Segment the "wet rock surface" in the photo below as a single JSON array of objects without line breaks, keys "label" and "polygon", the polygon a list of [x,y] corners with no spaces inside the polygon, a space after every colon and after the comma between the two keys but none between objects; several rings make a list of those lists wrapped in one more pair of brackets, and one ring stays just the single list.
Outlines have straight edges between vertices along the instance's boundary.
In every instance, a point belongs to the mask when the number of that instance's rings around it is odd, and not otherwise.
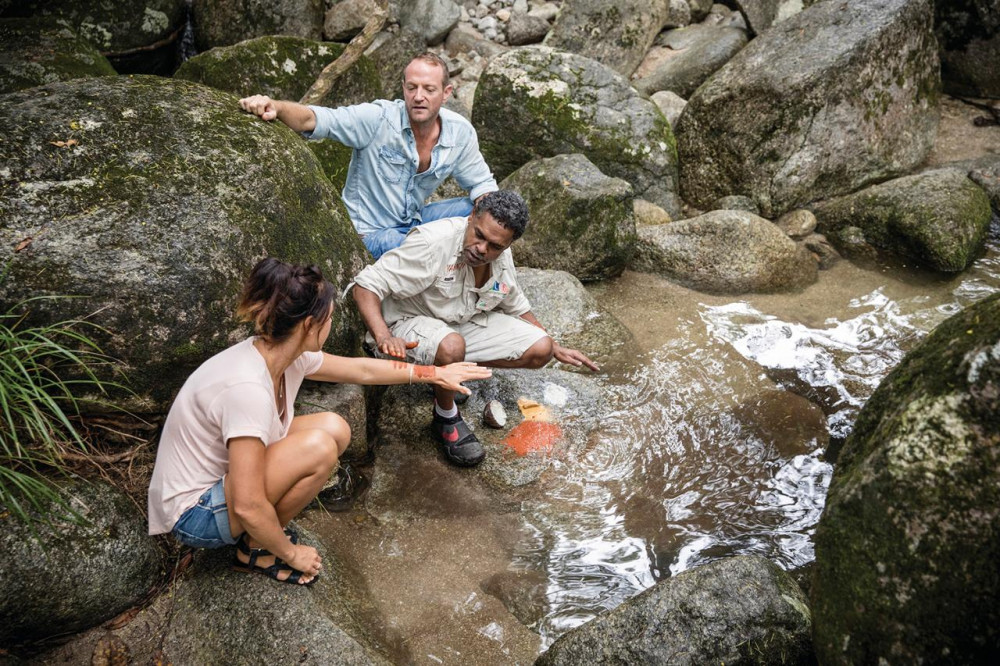
[{"label": "wet rock surface", "polygon": [[58,517],[58,508],[53,523],[24,524],[6,510],[0,518],[0,545],[6,561],[0,572],[0,642],[8,646],[57,634],[79,631],[104,622],[141,601],[160,580],[163,574],[163,555],[147,533],[147,525],[143,515],[127,496],[103,482],[87,483],[76,482],[66,487],[70,507],[84,522],[75,525],[69,517]]},{"label": "wet rock surface", "polygon": [[980,252],[992,216],[988,195],[960,169],[941,169],[897,179],[867,188],[855,194],[827,201],[815,207],[818,230],[847,252],[859,242],[855,229],[859,229],[866,245],[902,257],[915,260],[925,267],[944,272],[956,272],[965,269]]},{"label": "wet rock surface", "polygon": [[798,289],[817,281],[817,262],[792,241],[772,222],[743,211],[724,210],[711,212],[701,216],[664,225],[641,227],[638,231],[640,241],[634,265],[635,269],[660,274],[685,286],[712,293],[772,292]]},{"label": "wet rock surface", "polygon": [[[843,3],[821,2],[776,25],[753,41],[693,94],[677,126],[682,192],[687,202],[703,207],[720,196],[738,194],[755,198],[765,217],[775,216],[814,200],[852,191],[865,184],[903,173],[919,164],[931,148],[938,121],[939,73],[929,0],[880,0],[843,10]],[[846,127],[858,141],[840,142]]]},{"label": "wet rock surface", "polygon": [[537,666],[590,663],[751,664],[812,664],[811,620],[806,598],[792,578],[775,565],[758,556],[738,556],[698,567],[663,581],[613,610],[562,636],[535,662]]},{"label": "wet rock surface", "polygon": [[[599,421],[604,397],[598,380],[581,374],[546,368],[539,370],[495,370],[492,379],[469,383],[472,395],[460,411],[487,451],[486,459],[472,472],[454,471],[451,476],[475,476],[479,482],[503,491],[510,491],[534,484],[550,465],[551,458],[580,450]],[[381,482],[380,464],[398,465],[404,456],[434,462],[435,467],[446,466],[429,429],[432,413],[432,392],[428,385],[390,387],[383,398],[377,421],[379,459],[367,501],[368,509],[382,520],[389,520],[394,512],[398,494],[402,490]],[[539,403],[552,417],[543,427],[526,426],[512,434],[524,420],[518,405],[519,397]],[[507,427],[501,431],[485,427],[479,417],[490,400],[500,400],[508,416]],[[455,511],[459,507],[445,502],[440,510]]]},{"label": "wet rock surface", "polygon": [[816,571],[811,595],[816,631],[816,649],[821,663],[839,664],[882,659],[912,661],[939,654],[958,664],[990,661],[1000,651],[999,580],[997,569],[1000,522],[1000,422],[1000,296],[994,295],[963,310],[940,325],[885,378],[859,414],[854,430],[841,452],[816,536]]},{"label": "wet rock surface", "polygon": [[[79,79],[1,97],[0,114],[9,120],[0,127],[0,141],[12,147],[0,173],[0,238],[7,249],[8,277],[0,286],[0,296],[9,303],[32,296],[76,294],[87,298],[42,300],[32,308],[32,320],[48,322],[89,316],[109,333],[94,332],[105,352],[122,362],[135,395],[122,398],[138,412],[165,412],[176,390],[200,362],[248,334],[232,312],[247,271],[262,257],[272,255],[317,264],[334,284],[343,284],[370,260],[353,230],[338,196],[299,136],[280,123],[267,123],[239,111],[236,97],[197,84],[153,77]],[[360,321],[350,308],[336,310],[329,349],[350,353],[359,346]],[[27,239],[29,243],[14,253],[15,246]]]},{"label": "wet rock surface", "polygon": [[631,186],[623,180],[605,176],[583,155],[573,154],[532,161],[520,168],[503,181],[502,187],[516,191],[523,196],[531,213],[531,220],[524,234],[512,247],[515,262],[519,265],[570,272],[581,281],[592,281],[614,277],[621,274],[634,253],[636,240],[635,223],[632,207],[633,191]]},{"label": "wet rock surface", "polygon": [[635,345],[632,333],[612,315],[599,306],[596,301],[573,275],[562,271],[527,268],[518,268],[518,282],[532,306],[532,311],[553,338],[563,346],[578,349],[600,365],[613,360],[619,361],[635,352]]},{"label": "wet rock surface", "polygon": [[113,76],[117,74],[109,62],[95,47],[68,28],[60,26],[49,18],[17,19],[0,19],[0,95],[53,82],[93,76]]},{"label": "wet rock surface", "polygon": [[606,175],[625,180],[632,185],[636,195],[659,205],[673,215],[681,209],[676,187],[677,162],[673,136],[668,123],[653,103],[639,96],[623,77],[596,61],[541,46],[532,46],[510,51],[493,59],[482,74],[477,88],[473,116],[484,155],[498,177],[502,179],[533,158],[581,152]]}]

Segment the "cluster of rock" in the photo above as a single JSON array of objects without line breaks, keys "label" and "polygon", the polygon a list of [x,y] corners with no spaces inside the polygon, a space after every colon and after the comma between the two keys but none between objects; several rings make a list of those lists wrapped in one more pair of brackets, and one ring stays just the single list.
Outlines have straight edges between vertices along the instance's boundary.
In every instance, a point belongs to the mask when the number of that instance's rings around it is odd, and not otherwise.
[{"label": "cluster of rock", "polygon": [[[961,272],[977,255],[1000,199],[1000,160],[989,159],[918,172],[934,140],[941,87],[966,94],[998,96],[997,71],[983,65],[1000,42],[996,2],[735,0],[737,11],[701,0],[562,0],[389,1],[390,24],[323,102],[333,106],[397,94],[401,68],[415,51],[436,47],[453,63],[457,109],[473,118],[486,158],[502,182],[528,199],[533,223],[514,251],[536,313],[556,337],[603,362],[633,352],[629,331],[596,305],[580,283],[617,277],[626,269],[654,272],[693,289],[730,294],[802,289],[841,254],[868,260],[894,256],[943,272]],[[105,16],[104,4],[51,0],[0,2],[0,147],[0,244],[7,248],[0,301],[11,304],[28,296],[74,294],[88,298],[39,302],[30,316],[39,322],[88,317],[104,328],[97,337],[133,390],[120,401],[136,412],[162,417],[183,380],[201,361],[247,334],[231,312],[246,269],[265,254],[318,264],[340,286],[369,261],[338,196],[351,152],[333,141],[307,145],[280,123],[263,123],[237,110],[236,98],[256,91],[297,100],[344,44],[365,24],[373,0],[194,0],[191,10],[194,40],[203,53],[185,62],[173,78],[113,75],[137,67],[159,72],[183,29],[184,0],[129,0]],[[673,578],[555,642],[541,663],[665,661],[683,663],[803,663],[811,660],[813,634],[820,663],[854,663],[945,654],[959,662],[981,661],[997,654],[996,514],[1000,299],[992,298],[949,320],[895,371],[865,409],[841,457],[817,539],[817,572],[810,607],[793,580],[762,559],[733,558]],[[243,655],[274,664],[303,656],[323,662],[378,663],[388,654],[363,621],[371,614],[346,567],[326,576],[333,593],[295,597],[262,579],[237,587],[216,554],[199,559],[193,573],[144,613],[165,637],[162,647],[175,661],[209,663]],[[22,600],[0,609],[6,643],[92,626],[137,603],[162,574],[163,560],[149,546],[140,514],[108,491],[77,491],[93,526],[40,534],[53,556],[40,578],[28,553],[0,575],[0,598]],[[520,426],[517,397],[532,397],[552,410],[566,435],[542,456],[502,456],[504,432],[480,433],[492,455],[473,477],[513,498],[547,469],[552,455],[580,450],[602,416],[603,387],[584,375],[551,369],[503,374],[476,387],[469,410],[499,399]],[[376,444],[395,461],[426,460],[434,446],[420,425],[427,420],[427,394],[412,386],[382,392],[316,385],[301,394],[301,411],[332,409],[346,416],[355,434],[347,458],[369,459]],[[337,308],[329,351],[356,355],[362,331],[357,313],[346,302]],[[377,467],[368,504],[381,520],[394,521],[392,473]],[[130,624],[119,636],[145,658],[140,627]],[[8,524],[5,553],[33,541]],[[293,635],[294,654],[275,653],[274,633]],[[111,573],[114,586],[77,570],[76,564]],[[62,539],[87,547],[84,558]],[[51,587],[24,588],[43,577]]]}]

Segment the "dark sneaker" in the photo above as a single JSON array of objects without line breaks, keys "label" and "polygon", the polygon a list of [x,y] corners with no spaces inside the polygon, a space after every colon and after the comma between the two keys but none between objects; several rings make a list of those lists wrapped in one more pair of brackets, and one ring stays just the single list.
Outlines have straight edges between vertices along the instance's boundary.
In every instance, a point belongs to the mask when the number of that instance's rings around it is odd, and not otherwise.
[{"label": "dark sneaker", "polygon": [[450,418],[441,417],[435,412],[431,427],[433,436],[442,446],[446,459],[453,464],[464,467],[471,467],[480,463],[485,458],[485,452],[481,444],[469,426],[460,415]]}]

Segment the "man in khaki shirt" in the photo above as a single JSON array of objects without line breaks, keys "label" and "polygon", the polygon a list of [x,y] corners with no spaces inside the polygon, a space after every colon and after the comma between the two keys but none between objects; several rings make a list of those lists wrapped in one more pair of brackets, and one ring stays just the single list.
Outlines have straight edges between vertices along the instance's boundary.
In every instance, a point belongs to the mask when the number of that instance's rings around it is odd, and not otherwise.
[{"label": "man in khaki shirt", "polygon": [[[469,217],[448,218],[415,227],[400,247],[383,255],[376,263],[365,268],[354,279],[353,295],[369,331],[369,341],[383,354],[408,359],[419,364],[438,366],[464,360],[501,368],[540,368],[552,359],[597,371],[597,366],[581,352],[562,347],[549,336],[531,312],[530,304],[518,285],[509,245],[522,235],[529,219],[525,201],[513,191],[502,190],[484,194]],[[450,463],[471,467],[481,462],[485,454],[480,442],[458,412],[453,392],[436,389],[432,429]]]}]

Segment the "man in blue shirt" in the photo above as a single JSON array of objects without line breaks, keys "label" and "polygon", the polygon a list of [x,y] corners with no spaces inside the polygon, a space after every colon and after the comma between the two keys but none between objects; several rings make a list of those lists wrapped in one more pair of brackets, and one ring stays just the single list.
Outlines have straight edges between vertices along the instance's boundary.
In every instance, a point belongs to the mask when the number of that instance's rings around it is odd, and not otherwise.
[{"label": "man in blue shirt", "polygon": [[[441,107],[452,93],[446,62],[433,53],[424,53],[413,59],[403,71],[404,100],[377,100],[371,103],[335,108],[303,105],[289,101],[277,101],[261,94],[239,100],[241,108],[269,121],[277,119],[309,138],[332,138],[354,149],[343,193],[343,198],[354,226],[375,258],[400,245],[412,227],[437,219],[468,215],[472,210],[473,200],[499,188],[479,150],[477,134],[471,124],[459,115]],[[449,175],[470,194],[468,198],[451,199],[426,205],[425,201]]]}]

